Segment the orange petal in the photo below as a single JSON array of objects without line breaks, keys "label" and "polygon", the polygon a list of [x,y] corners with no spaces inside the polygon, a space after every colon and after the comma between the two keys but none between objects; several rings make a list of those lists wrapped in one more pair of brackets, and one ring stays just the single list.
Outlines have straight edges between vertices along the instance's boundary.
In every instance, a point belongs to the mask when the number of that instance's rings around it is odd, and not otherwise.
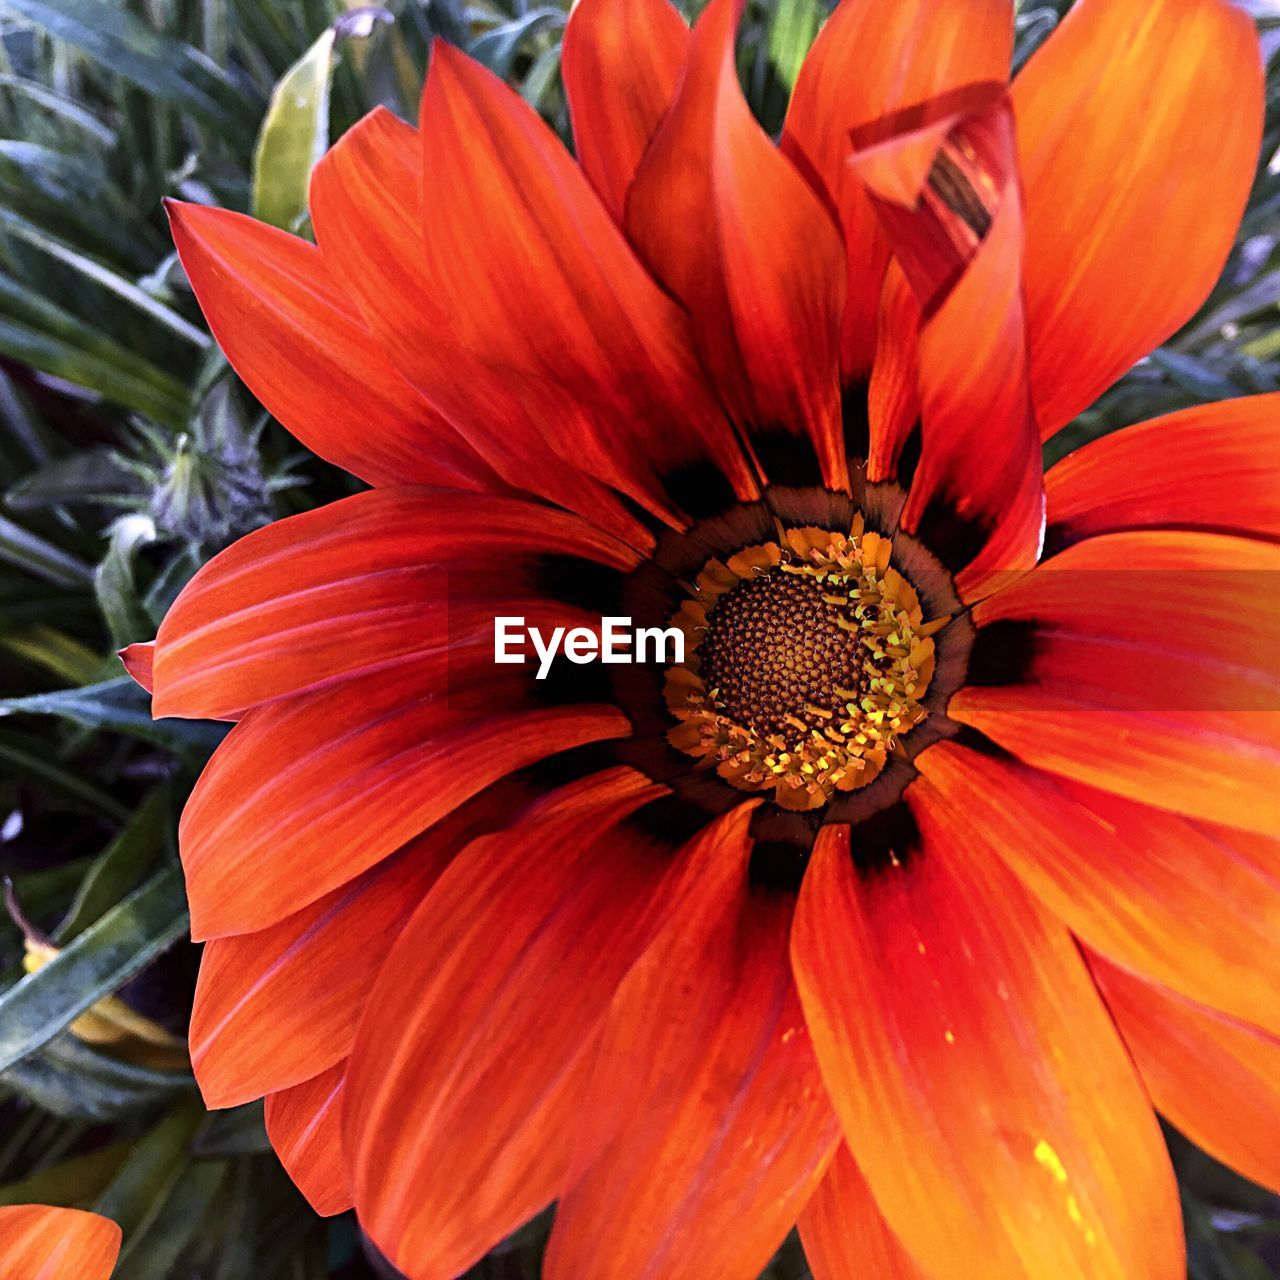
[{"label": "orange petal", "polygon": [[298,238],[234,212],[171,201],[167,205],[178,252],[209,326],[231,365],[267,409],[311,451],[373,484],[418,483],[482,489],[494,486],[494,473],[397,372],[324,266],[317,248]]},{"label": "orange petal", "polygon": [[302,1192],[315,1212],[323,1216],[332,1216],[352,1207],[353,1201],[344,1160],[341,1119],[346,1063],[345,1058],[315,1077],[267,1096],[265,1107],[266,1128],[272,1145],[290,1177]]},{"label": "orange petal", "polygon": [[[558,138],[522,98],[487,70],[445,43],[436,43],[423,98],[423,267],[436,303],[447,314],[450,342],[519,393],[532,410],[546,447],[663,516],[670,508],[661,477],[696,463],[714,463],[744,500],[757,493],[744,456],[708,386],[694,352],[687,315],[654,282]],[[454,384],[456,368],[441,371]]]},{"label": "orange petal", "polygon": [[901,518],[901,526],[935,548],[948,548],[962,598],[970,599],[990,588],[996,573],[1031,567],[1038,556],[1043,525],[1042,454],[1027,390],[1025,332],[1020,288],[1022,224],[1010,115],[1004,98],[988,89],[972,92],[955,114],[912,116],[912,129],[885,139],[868,132],[851,162],[867,185],[886,234],[916,296],[922,315],[918,340],[922,451]]},{"label": "orange petal", "polygon": [[1252,1180],[1273,1190],[1280,1189],[1280,1040],[1259,1029],[1213,1011],[1130,974],[1095,955],[1088,956],[1090,967],[1157,1108],[1196,1144]]},{"label": "orange petal", "polygon": [[105,1217],[77,1210],[40,1205],[0,1206],[0,1275],[6,1280],[108,1280],[120,1251],[121,1231],[118,1225]]},{"label": "orange petal", "polygon": [[867,391],[869,442],[866,478],[873,483],[891,480],[896,476],[905,446],[920,417],[918,373],[918,344],[922,316],[920,306],[899,263],[893,260],[885,273],[880,309],[875,359]]},{"label": "orange petal", "polygon": [[886,1220],[928,1274],[1019,1280],[1031,1276],[1087,1276],[1094,1280],[1179,1280],[1186,1275],[1176,1189],[1154,1114],[1069,933],[1045,914],[998,861],[931,834],[893,847],[893,857],[856,870],[847,827],[823,827],[799,895],[792,957],[817,1056],[842,1125]]},{"label": "orange petal", "polygon": [[661,1276],[665,1280],[755,1280],[787,1234],[818,1181],[837,1143],[838,1127],[821,1083],[791,975],[787,952],[793,903],[790,896],[751,886],[747,877],[751,845],[741,828],[736,842],[725,842],[702,875],[686,887],[661,934],[622,982],[605,1025],[590,1085],[581,1103],[567,1193],[560,1202],[543,1269],[547,1280],[626,1280],[638,1276]]},{"label": "orange petal", "polygon": [[206,1105],[215,1108],[235,1105],[308,1079],[349,1054],[368,992],[402,928],[453,857],[479,832],[497,827],[514,798],[500,786],[465,805],[392,856],[268,929],[210,941],[203,952],[191,1023],[190,1044],[192,1063]]},{"label": "orange petal", "polygon": [[427,270],[422,223],[422,144],[419,132],[384,109],[376,109],[347,132],[316,166],[310,186],[310,207],[323,260],[403,376],[445,414],[510,486],[543,496],[644,547],[647,534],[613,493],[547,447],[536,399],[502,367],[493,367],[455,341],[454,323]]},{"label": "orange petal", "polygon": [[877,309],[890,249],[861,182],[850,166],[850,132],[973,83],[1007,80],[1013,44],[1014,7],[1010,0],[900,0],[888,7],[879,0],[843,0],[820,32],[803,65],[790,102],[781,148],[841,216],[848,259],[848,295],[842,323],[842,364],[846,379],[866,376],[876,351]]},{"label": "orange petal", "polygon": [[626,194],[646,149],[673,98],[688,49],[689,29],[679,11],[667,0],[581,0],[572,10],[565,32],[562,51],[563,79],[571,115],[578,162],[614,218],[621,226]]},{"label": "orange petal", "polygon": [[[1205,826],[954,743],[938,743],[916,759],[923,777],[910,790],[912,806],[939,830],[950,828],[990,855],[999,858],[1081,939],[1121,964],[1207,1005],[1280,1030],[1280,959],[1273,942],[1280,929],[1280,888],[1275,875],[1280,847],[1275,842]],[[1205,885],[1213,885],[1214,911],[1203,911]]]},{"label": "orange petal", "polygon": [[1200,406],[1114,432],[1081,448],[1058,463],[1046,474],[1049,546],[1061,546],[1093,534],[1123,529],[1167,525],[1280,537],[1280,430],[1280,393]]},{"label": "orange petal", "polygon": [[1231,248],[1255,173],[1262,129],[1263,75],[1256,30],[1250,16],[1227,0],[1081,0],[1018,76],[1012,89],[1026,204],[1025,288],[1034,401],[1041,428],[1049,435],[1085,408],[1118,377],[1189,319],[1217,279]]},{"label": "orange petal", "polygon": [[637,564],[634,552],[576,517],[509,497],[388,488],[366,492],[278,522],[245,536],[205,565],[181,593],[159,628],[155,715],[217,716],[363,672],[405,655],[439,652],[443,663],[466,642],[491,648],[494,616],[537,612],[533,568],[542,556],[578,556],[628,572]]},{"label": "orange petal", "polygon": [[327,689],[250,710],[218,748],[186,805],[180,825],[180,841],[195,939],[247,932],[276,923],[358,875],[502,776],[562,750],[627,733],[631,725],[616,709],[600,706],[526,709],[516,686],[492,677],[469,689],[443,689],[435,665],[412,658]]},{"label": "orange petal", "polygon": [[711,0],[695,27],[681,85],[643,160],[627,199],[626,227],[655,273],[691,310],[699,343],[735,418],[745,427],[783,429],[810,439],[829,487],[848,488],[839,391],[839,324],[843,308],[845,267],[839,231],[830,212],[756,123],[742,95],[735,67],[734,38],[743,0]]},{"label": "orange petal", "polygon": [[[1193,531],[1133,531],[1103,535],[1074,545],[980,604],[972,614],[980,629],[974,653],[994,682],[1006,678],[1016,683],[962,688],[949,702],[948,715],[975,727],[1030,764],[1162,808],[1268,835],[1280,835],[1280,610],[1274,584],[1280,571],[1280,545]],[[1007,650],[999,646],[1012,635],[1018,664],[1002,677]]]},{"label": "orange petal", "polygon": [[625,972],[654,935],[664,916],[681,864],[665,841],[626,821],[631,812],[665,793],[630,770],[617,769],[581,784],[498,836],[477,840],[448,870],[408,926],[377,982],[352,1057],[344,1126],[355,1167],[356,1201],[362,1224],[389,1259],[421,1280],[449,1280],[561,1192],[595,1030]]},{"label": "orange petal", "polygon": [[928,1280],[924,1272],[918,1267],[884,1219],[863,1176],[847,1146],[842,1142],[818,1189],[800,1217],[798,1225],[805,1255],[815,1280]]},{"label": "orange petal", "polygon": [[134,643],[120,650],[118,655],[128,674],[144,689],[149,693],[154,693],[154,659],[155,641]]}]

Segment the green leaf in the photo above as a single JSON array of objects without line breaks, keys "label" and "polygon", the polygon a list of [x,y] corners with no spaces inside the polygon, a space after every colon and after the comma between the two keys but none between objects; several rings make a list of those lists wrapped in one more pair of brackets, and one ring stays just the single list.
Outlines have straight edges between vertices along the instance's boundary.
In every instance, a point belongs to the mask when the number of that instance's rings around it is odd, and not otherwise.
[{"label": "green leaf", "polygon": [[0,352],[44,372],[65,379],[153,419],[179,427],[186,421],[187,390],[183,383],[67,311],[39,295],[19,281],[0,273]]},{"label": "green leaf", "polygon": [[306,214],[310,174],[329,144],[329,104],[336,31],[330,26],[276,84],[256,145],[253,167],[253,210],[255,217],[287,230],[294,230]]},{"label": "green leaf", "polygon": [[64,682],[78,685],[91,681],[101,665],[99,656],[79,641],[47,625],[39,625],[23,630],[0,636],[0,647],[22,660],[51,672]]},{"label": "green leaf", "polygon": [[116,903],[135,887],[163,848],[170,823],[169,795],[162,787],[148,795],[104,852],[96,858],[82,881],[70,908],[55,932],[55,941],[64,946],[98,921]]},{"label": "green leaf", "polygon": [[112,731],[143,739],[178,755],[191,764],[199,765],[227,731],[227,726],[170,719],[152,720],[149,696],[128,675],[97,684],[16,698],[0,699],[0,717],[17,714],[55,715],[88,729]]},{"label": "green leaf", "polygon": [[91,1048],[66,1032],[29,1058],[15,1064],[0,1076],[4,1083],[42,1108],[60,1117],[98,1123],[114,1120],[180,1094],[195,1093],[195,1082],[188,1073],[162,1072],[119,1061]]},{"label": "green leaf", "polygon": [[151,95],[176,104],[231,139],[245,139],[253,103],[246,100],[245,86],[237,83],[200,52],[181,41],[157,32],[122,5],[102,0],[5,0],[5,7],[81,50],[101,65]]},{"label": "green leaf", "polygon": [[769,30],[769,57],[787,90],[794,88],[801,66],[816,36],[826,11],[825,5],[819,0],[779,0]]},{"label": "green leaf", "polygon": [[29,473],[11,487],[5,495],[6,506],[15,511],[36,510],[64,504],[95,504],[120,500],[123,495],[141,495],[144,489],[140,478],[124,464],[114,450],[104,446],[86,448],[65,455]]},{"label": "green leaf", "polygon": [[0,515],[0,560],[10,563],[54,585],[73,588],[82,587],[93,580],[93,569],[80,559],[64,551],[55,544]]},{"label": "green leaf", "polygon": [[36,973],[28,975],[0,996],[0,1071],[28,1057],[48,1043],[96,1002],[117,990],[188,932],[188,921],[181,869],[175,866],[164,869],[97,921]]},{"label": "green leaf", "polygon": [[154,627],[140,599],[135,579],[135,559],[140,549],[156,539],[155,523],[147,516],[136,514],[122,517],[113,524],[107,553],[95,572],[94,584],[98,602],[116,648],[122,648],[132,643],[152,639]]},{"label": "green leaf", "polygon": [[99,147],[107,150],[115,144],[116,136],[112,129],[75,101],[59,93],[38,81],[9,74],[0,74],[0,87],[29,99],[43,111],[48,112],[88,134]]},{"label": "green leaf", "polygon": [[80,1206],[94,1201],[118,1170],[128,1151],[126,1143],[113,1144],[51,1166],[20,1180],[0,1187],[0,1205],[47,1203]]},{"label": "green leaf", "polygon": [[191,324],[171,308],[150,295],[136,284],[104,264],[93,259],[24,218],[12,210],[0,205],[0,228],[32,245],[74,269],[78,273],[119,297],[187,342],[202,350],[211,347],[211,340],[207,333]]},{"label": "green leaf", "polygon": [[1238,397],[1242,390],[1203,361],[1162,347],[1152,352],[1149,358],[1153,364],[1168,374],[1173,381],[1199,399],[1210,402]]},{"label": "green leaf", "polygon": [[563,9],[544,6],[530,11],[490,29],[474,40],[468,50],[471,56],[504,79],[510,76],[518,53],[526,40],[544,31],[559,30],[564,27],[567,16]]},{"label": "green leaf", "polygon": [[187,1246],[209,1229],[206,1221],[230,1169],[227,1160],[192,1162],[182,1168],[176,1180],[143,1230],[137,1231],[126,1239],[116,1274],[119,1280],[170,1280],[179,1273],[177,1264]]},{"label": "green leaf", "polygon": [[203,1156],[222,1156],[264,1154],[272,1150],[265,1126],[264,1105],[261,1100],[211,1114],[193,1144],[193,1152]]},{"label": "green leaf", "polygon": [[182,1103],[175,1107],[144,1137],[137,1143],[118,1173],[93,1206],[94,1211],[117,1222],[123,1229],[127,1240],[144,1232],[149,1221],[157,1214],[176,1183],[187,1161],[190,1142],[201,1122],[204,1111],[193,1103]]},{"label": "green leaf", "polygon": [[93,812],[100,812],[121,821],[127,817],[128,810],[111,796],[79,775],[70,771],[51,758],[52,746],[42,739],[15,732],[0,732],[0,766],[4,775],[24,777],[43,784]]}]

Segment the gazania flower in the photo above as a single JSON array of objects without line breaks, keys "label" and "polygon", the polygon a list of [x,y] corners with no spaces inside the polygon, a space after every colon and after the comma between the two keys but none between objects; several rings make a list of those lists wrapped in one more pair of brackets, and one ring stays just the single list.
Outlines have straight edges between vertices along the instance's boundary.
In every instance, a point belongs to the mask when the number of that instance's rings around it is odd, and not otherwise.
[{"label": "gazania flower", "polygon": [[121,1246],[121,1231],[117,1224],[104,1217],[83,1211],[40,1205],[0,1207],[0,1279],[5,1280],[107,1280],[113,1269]]},{"label": "gazania flower", "polygon": [[[225,211],[175,206],[177,246],[213,331],[242,378],[297,438],[373,487],[250,534],[201,570],[131,668],[154,684],[155,714],[238,719],[190,798],[180,835],[196,938],[208,939],[194,1017],[192,1059],[210,1105],[266,1096],[271,1137],[318,1210],[354,1205],[371,1239],[413,1280],[451,1278],[551,1201],[559,1202],[544,1269],[550,1280],[753,1278],[797,1221],[815,1275],[1171,1280],[1184,1274],[1176,1192],[1153,1108],[1252,1178],[1280,1186],[1278,618],[1280,407],[1273,398],[1200,408],[1099,440],[1043,476],[1041,443],[1192,314],[1223,267],[1254,171],[1262,115],[1259,48],[1250,21],[1224,0],[1082,0],[1010,87],[1010,0],[844,1],[821,33],[798,82],[780,145],[755,125],[735,80],[735,0],[712,0],[692,32],[663,0],[581,0],[563,47],[577,161],[512,90],[447,45],[434,50],[418,130],[378,111],[349,132],[316,169],[310,204],[317,246]],[[495,663],[495,618],[553,631],[621,618],[686,639],[665,663]]]}]

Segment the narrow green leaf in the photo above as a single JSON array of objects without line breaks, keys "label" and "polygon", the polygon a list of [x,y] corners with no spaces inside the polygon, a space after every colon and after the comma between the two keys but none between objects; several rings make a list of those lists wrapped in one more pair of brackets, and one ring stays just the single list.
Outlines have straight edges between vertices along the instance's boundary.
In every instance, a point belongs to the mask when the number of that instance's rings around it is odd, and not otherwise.
[{"label": "narrow green leaf", "polygon": [[0,205],[0,228],[32,245],[72,268],[81,275],[121,298],[187,342],[204,351],[212,345],[209,335],[134,283],[107,266],[78,251],[72,246],[36,226],[11,209]]},{"label": "narrow green leaf", "polygon": [[94,582],[95,592],[114,645],[118,649],[135,642],[151,639],[154,633],[152,623],[143,606],[135,579],[135,562],[138,551],[156,539],[155,523],[147,516],[136,514],[122,517],[113,523],[107,553],[95,572]]},{"label": "narrow green leaf", "polygon": [[1152,352],[1150,356],[1151,363],[1163,370],[1180,386],[1198,398],[1209,402],[1238,397],[1242,390],[1203,361],[1162,347]]},{"label": "narrow green leaf", "polygon": [[110,795],[50,758],[51,744],[40,738],[13,732],[0,732],[0,771],[3,775],[23,777],[41,783],[79,805],[121,821],[127,817],[128,810]]},{"label": "narrow green leaf", "polygon": [[47,1111],[64,1118],[100,1123],[117,1119],[176,1096],[195,1093],[194,1079],[187,1073],[162,1072],[119,1061],[93,1049],[66,1032],[33,1055],[15,1064],[0,1076],[3,1083]]},{"label": "narrow green leaf", "polygon": [[5,496],[5,504],[13,511],[37,510],[65,504],[96,504],[120,501],[124,495],[141,496],[144,491],[143,483],[136,473],[125,466],[116,452],[108,447],[90,447],[66,454],[29,473],[9,488]]},{"label": "narrow green leaf", "polygon": [[328,146],[330,92],[336,31],[331,27],[320,36],[303,57],[288,70],[275,87],[258,137],[253,166],[253,210],[255,217],[287,230],[294,230],[305,216],[311,171]]},{"label": "narrow green leaf", "polygon": [[114,131],[74,100],[59,93],[38,81],[10,74],[0,74],[0,87],[31,101],[43,111],[49,112],[91,136],[97,145],[105,149],[112,147],[117,139]]},{"label": "narrow green leaf", "polygon": [[54,1203],[76,1206],[87,1205],[95,1200],[118,1170],[128,1151],[127,1144],[120,1142],[58,1163],[22,1179],[0,1187],[0,1205]]},{"label": "narrow green leaf", "polygon": [[567,16],[563,9],[543,6],[500,24],[483,33],[472,42],[468,50],[471,56],[505,79],[511,75],[516,58],[524,42],[539,33],[563,29]]},{"label": "narrow green leaf", "polygon": [[107,848],[95,859],[82,881],[70,908],[55,932],[55,941],[64,946],[102,918],[111,907],[135,888],[163,848],[171,817],[167,790],[161,788],[149,794]]},{"label": "narrow green leaf", "polygon": [[181,41],[159,33],[121,5],[104,0],[5,0],[5,8],[82,50],[109,72],[115,73],[147,93],[180,106],[230,138],[244,140],[253,103],[246,100],[245,89],[200,52]]},{"label": "narrow green leaf", "polygon": [[203,1110],[193,1103],[183,1102],[176,1106],[136,1144],[118,1173],[93,1206],[94,1211],[117,1222],[123,1229],[127,1240],[144,1231],[147,1224],[159,1211],[178,1179],[187,1160],[189,1144],[203,1117]]},{"label": "narrow green leaf", "polygon": [[0,515],[0,559],[16,566],[33,575],[57,586],[73,588],[82,587],[93,580],[93,569],[80,559],[63,550],[55,544]]},{"label": "narrow green leaf", "polygon": [[264,1103],[258,1101],[211,1114],[193,1143],[193,1151],[200,1156],[220,1156],[264,1154],[272,1150],[265,1128]]},{"label": "narrow green leaf", "polygon": [[120,1280],[170,1280],[179,1273],[177,1264],[187,1246],[208,1230],[207,1218],[226,1179],[230,1164],[224,1160],[191,1162],[181,1169],[176,1180],[143,1231],[136,1232],[126,1240],[120,1258],[117,1274]]},{"label": "narrow green leaf", "polygon": [[0,647],[22,660],[51,672],[65,683],[80,685],[91,681],[101,665],[100,657],[81,642],[48,625],[39,625],[0,636]]},{"label": "narrow green leaf", "polygon": [[19,282],[0,273],[0,351],[18,361],[67,380],[151,418],[175,426],[183,425],[187,408],[187,389],[181,381]]},{"label": "narrow green leaf", "polygon": [[0,996],[0,1071],[30,1056],[50,1041],[93,1004],[117,990],[187,932],[188,922],[181,869],[175,866],[164,869],[102,917],[36,973],[28,975]]},{"label": "narrow green leaf", "polygon": [[801,66],[817,34],[827,9],[821,0],[779,0],[769,30],[769,57],[787,90],[794,88]]},{"label": "narrow green leaf", "polygon": [[152,720],[149,696],[127,675],[98,684],[17,698],[0,699],[0,717],[18,714],[54,715],[88,729],[105,730],[140,738],[179,755],[190,763],[198,765],[227,732],[227,726],[169,719]]}]

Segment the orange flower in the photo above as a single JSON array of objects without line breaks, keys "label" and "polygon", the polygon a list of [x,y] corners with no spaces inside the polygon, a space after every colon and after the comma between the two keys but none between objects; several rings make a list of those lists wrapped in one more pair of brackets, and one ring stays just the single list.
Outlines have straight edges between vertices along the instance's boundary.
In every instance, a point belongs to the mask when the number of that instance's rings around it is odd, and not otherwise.
[{"label": "orange flower", "polygon": [[[265,1095],[272,1140],[319,1211],[355,1206],[370,1236],[412,1280],[453,1277],[547,1203],[560,1202],[544,1270],[549,1279],[754,1277],[797,1220],[816,1276],[1171,1278],[1185,1274],[1174,1184],[1152,1107],[1251,1177],[1280,1187],[1278,598],[1269,575],[1280,568],[1277,397],[1204,407],[1109,436],[1042,475],[1041,443],[1192,314],[1223,267],[1250,184],[1261,134],[1261,64],[1252,24],[1226,0],[1083,0],[1010,88],[1011,0],[843,0],[803,67],[779,147],[756,126],[738,89],[732,48],[740,2],[713,0],[691,33],[664,0],[581,0],[565,35],[564,68],[580,161],[575,162],[520,97],[447,45],[435,48],[418,131],[378,111],[342,139],[316,170],[310,206],[319,247],[224,211],[174,206],[175,240],[213,331],[242,378],[297,438],[374,487],[251,534],[200,571],[131,668],[154,683],[156,714],[239,719],[190,798],[180,833],[196,938],[207,939],[191,1045],[205,1099],[218,1107]],[[685,636],[683,662],[554,667],[550,679],[493,660],[494,618],[512,614],[546,630],[622,616]]]},{"label": "orange flower", "polygon": [[0,1207],[0,1280],[108,1280],[120,1251],[121,1229],[109,1219],[83,1211],[39,1205]]}]

